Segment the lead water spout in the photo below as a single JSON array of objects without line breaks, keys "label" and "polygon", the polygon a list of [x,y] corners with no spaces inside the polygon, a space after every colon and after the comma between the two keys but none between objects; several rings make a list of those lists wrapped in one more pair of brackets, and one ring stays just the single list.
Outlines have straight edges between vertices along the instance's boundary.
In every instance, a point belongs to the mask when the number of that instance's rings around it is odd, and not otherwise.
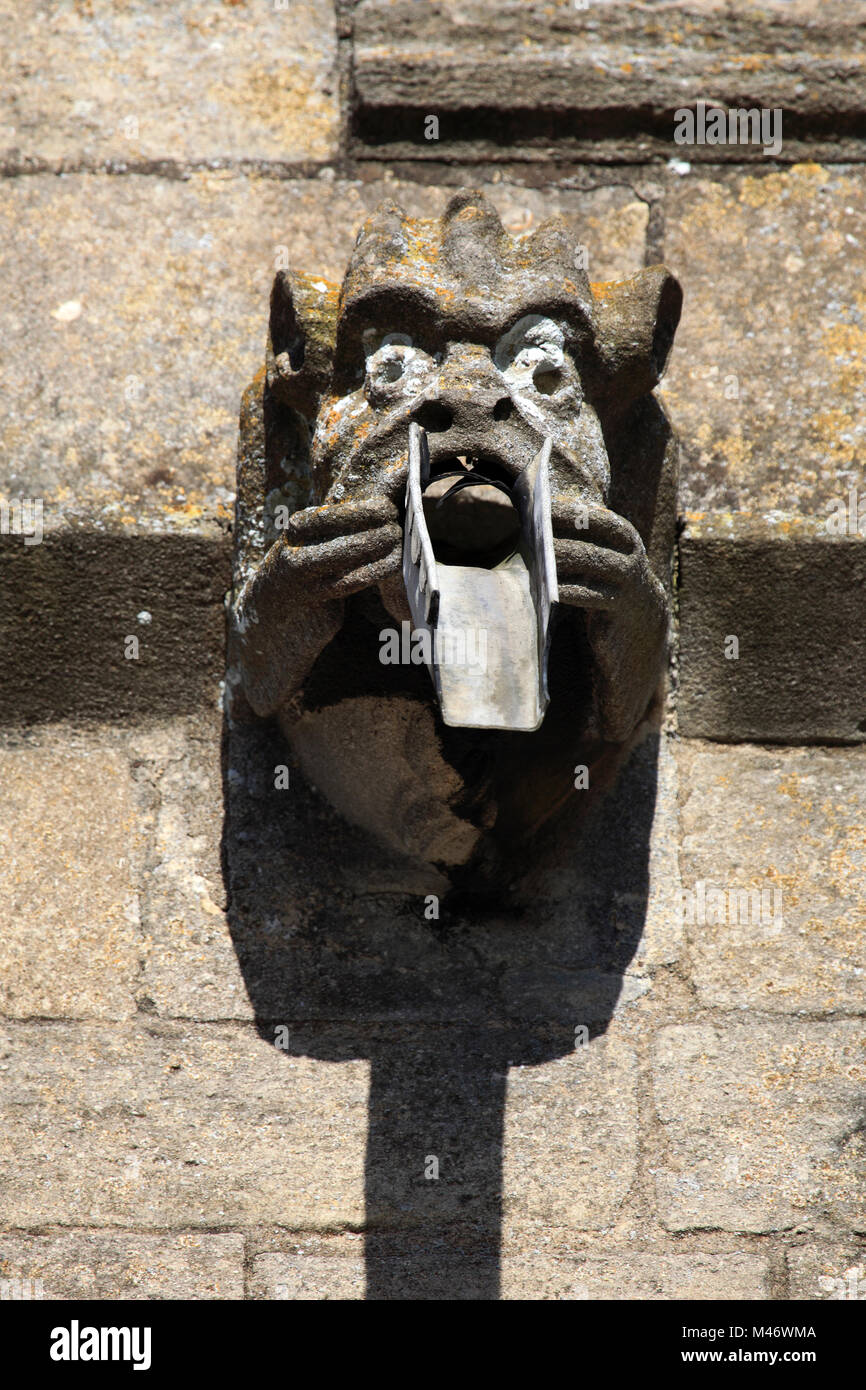
[{"label": "lead water spout", "polygon": [[549,479],[550,437],[517,478],[511,492],[520,516],[520,538],[516,551],[493,568],[437,562],[424,511],[423,494],[431,476],[426,431],[414,421],[409,426],[409,452],[403,551],[403,576],[415,633],[423,635],[422,649],[433,681],[446,726],[521,732],[534,731],[541,725],[548,705],[547,672],[551,611],[558,597],[551,518]]}]

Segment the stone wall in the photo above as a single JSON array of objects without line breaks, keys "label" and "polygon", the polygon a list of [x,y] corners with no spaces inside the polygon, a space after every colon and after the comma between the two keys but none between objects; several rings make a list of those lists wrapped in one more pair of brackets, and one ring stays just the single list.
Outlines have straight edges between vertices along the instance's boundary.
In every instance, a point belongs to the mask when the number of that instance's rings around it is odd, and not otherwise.
[{"label": "stone wall", "polygon": [[[0,101],[3,392],[0,497],[43,502],[43,542],[0,533],[0,702],[5,809],[0,822],[0,999],[4,1109],[0,1276],[54,1297],[268,1298],[831,1298],[866,1287],[864,945],[866,930],[864,549],[858,522],[866,354],[865,5],[671,3],[406,0],[26,4],[0,16],[7,77]],[[560,212],[588,251],[590,279],[610,280],[663,260],[684,284],[685,310],[662,395],[682,438],[677,645],[665,722],[644,728],[620,784],[577,847],[564,826],[524,900],[485,910],[455,899],[428,922],[424,898],[439,889],[346,828],[293,768],[289,790],[274,790],[272,769],[287,758],[275,730],[226,730],[220,710],[239,398],[263,358],[269,284],[284,247],[294,267],[339,280],[359,225],[384,194],[429,217],[461,183],[485,188],[512,233]],[[674,145],[673,111],[696,101],[784,110],[784,148]],[[770,917],[717,922],[706,887],[766,893]],[[681,921],[682,890],[693,893],[694,920]]]}]

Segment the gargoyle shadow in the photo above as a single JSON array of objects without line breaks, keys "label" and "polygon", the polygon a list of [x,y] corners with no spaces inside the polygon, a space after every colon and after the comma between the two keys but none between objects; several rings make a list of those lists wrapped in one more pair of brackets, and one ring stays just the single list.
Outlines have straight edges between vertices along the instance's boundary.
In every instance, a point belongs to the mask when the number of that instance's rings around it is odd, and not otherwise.
[{"label": "gargoyle shadow", "polygon": [[[509,1067],[534,1066],[571,1053],[584,1027],[592,1040],[606,1031],[643,930],[648,892],[649,843],[656,798],[659,732],[646,721],[626,751],[614,792],[601,798],[576,833],[580,793],[534,848],[529,867],[507,893],[479,897],[453,892],[431,872],[399,860],[364,833],[347,825],[292,767],[287,788],[276,789],[274,769],[288,762],[282,733],[270,722],[226,725],[224,744],[224,862],[232,937],[261,1037],[272,1046],[287,1026],[291,1052],[329,1061],[368,1058],[371,1067],[366,1165],[366,1266],[368,1299],[495,1299],[499,1296],[503,1136]],[[431,895],[440,897],[438,918],[428,919]]]}]

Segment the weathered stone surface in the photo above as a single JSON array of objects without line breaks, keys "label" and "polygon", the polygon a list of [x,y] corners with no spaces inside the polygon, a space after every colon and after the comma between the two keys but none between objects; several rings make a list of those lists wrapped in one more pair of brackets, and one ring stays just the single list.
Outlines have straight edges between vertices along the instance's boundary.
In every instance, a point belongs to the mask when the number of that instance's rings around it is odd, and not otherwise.
[{"label": "weathered stone surface", "polygon": [[[353,9],[356,134],[362,146],[381,154],[397,149],[416,158],[521,152],[539,158],[563,151],[591,160],[678,155],[684,148],[673,144],[673,111],[700,98],[730,107],[784,107],[785,152],[810,135],[826,142],[834,157],[860,129],[856,121],[864,106],[864,43],[859,8],[825,0],[818,16],[810,0],[763,0],[746,8],[729,6],[722,0],[686,0],[662,6],[619,1],[579,4],[565,0],[441,0],[419,7],[410,0],[361,0]],[[718,160],[762,157],[759,149],[745,145],[694,145],[689,157]],[[440,117],[439,140],[425,134],[425,114]]]},{"label": "weathered stone surface", "polygon": [[365,1297],[366,1277],[363,1259],[360,1255],[346,1256],[296,1255],[275,1253],[258,1255],[253,1261],[249,1297],[258,1300],[320,1301],[325,1300],[361,1300]]},{"label": "weathered stone surface", "polygon": [[727,1025],[677,1025],[664,1029],[655,1047],[654,1085],[656,1109],[665,1131],[667,1158],[654,1172],[658,1202],[664,1224],[671,1230],[718,1227],[724,1230],[764,1232],[794,1227],[807,1228],[828,1220],[856,1231],[866,1229],[866,1188],[863,1181],[862,1089],[866,1071],[866,1036],[860,1022],[769,1024],[750,1021]]},{"label": "weathered stone surface", "polygon": [[141,961],[138,895],[144,829],[135,801],[129,767],[116,735],[75,733],[55,730],[40,746],[25,738],[13,739],[0,749],[4,802],[0,839],[0,1011],[9,1016],[123,1019],[135,1011],[134,992]]},{"label": "weathered stone surface", "polygon": [[768,1297],[768,1261],[762,1256],[750,1253],[715,1254],[694,1252],[685,1254],[615,1252],[601,1254],[591,1249],[560,1256],[535,1259],[534,1253],[503,1259],[503,1298],[508,1299],[533,1298],[617,1301],[622,1300],[711,1300],[715,1299],[760,1300]]},{"label": "weathered stone surface", "polygon": [[663,257],[684,286],[684,312],[661,392],[681,438],[683,509],[710,512],[798,513],[821,524],[862,480],[863,447],[866,436],[862,407],[866,378],[866,185],[861,166],[830,168],[808,162],[777,173],[725,173],[711,180],[695,174],[665,180]]},{"label": "weathered stone surface", "polygon": [[866,1249],[853,1245],[836,1245],[821,1243],[816,1245],[800,1246],[788,1250],[786,1255],[789,1278],[789,1297],[798,1300],[866,1301]]},{"label": "weathered stone surface", "polygon": [[6,71],[0,117],[0,153],[7,167],[132,167],[170,160],[180,165],[208,160],[316,161],[332,158],[338,142],[338,117],[334,7],[329,0],[292,0],[292,4],[202,6],[165,0],[97,0],[94,4],[56,7],[48,15],[36,0],[24,0],[4,13],[0,32]]},{"label": "weathered stone surface", "polygon": [[[292,207],[291,189],[263,181],[207,172],[183,182],[155,177],[37,177],[6,180],[0,192],[0,229],[17,256],[1,324],[10,352],[5,356],[3,384],[9,407],[2,436],[3,488],[7,494],[44,498],[46,518],[83,514],[97,526],[100,514],[128,529],[146,518],[149,529],[186,531],[198,524],[204,510],[231,516],[233,453],[240,393],[263,353],[261,318],[272,274],[280,208]],[[39,370],[34,372],[30,345],[39,342]],[[314,194],[327,191],[314,181]]]},{"label": "weathered stone surface", "polygon": [[[698,883],[724,890],[727,920],[693,921],[686,927],[689,968],[702,1003],[727,1008],[792,1013],[866,1012],[866,907],[866,832],[862,826],[866,760],[863,749],[771,749],[687,744],[680,749],[683,887],[690,893],[693,918]],[[765,891],[763,919],[754,902],[729,898],[732,889]]]},{"label": "weathered stone surface", "polygon": [[[627,1300],[724,1299],[761,1300],[767,1297],[768,1263],[763,1256],[745,1253],[671,1255],[667,1254],[597,1253],[591,1249],[558,1255],[537,1249],[524,1255],[505,1253],[502,1260],[502,1298],[518,1300]],[[347,1252],[337,1253],[264,1253],[253,1260],[250,1294],[255,1299],[317,1300],[322,1299],[363,1299],[365,1291],[365,1270],[361,1256]],[[391,1261],[390,1294],[380,1293],[395,1299],[406,1297],[412,1261],[395,1253]],[[453,1299],[461,1299],[468,1281],[451,1256]],[[442,1250],[443,1267],[449,1264],[449,1252]]]},{"label": "weathered stone surface", "polygon": [[200,1025],[196,1028],[156,1023],[121,1025],[8,1025],[2,1043],[7,1118],[2,1141],[2,1192],[0,1218],[5,1225],[26,1228],[55,1223],[125,1227],[146,1217],[152,1225],[185,1229],[271,1222],[294,1227],[358,1224],[363,1216],[363,1158],[367,1103],[366,1066],[363,1062],[318,1063],[301,1056],[288,1056],[247,1029]]},{"label": "weathered stone surface", "polygon": [[3,1280],[41,1282],[41,1296],[47,1300],[198,1300],[207,1299],[235,1300],[244,1298],[244,1244],[242,1235],[201,1233],[170,1235],[100,1231],[78,1231],[34,1236],[0,1233],[0,1288]]},{"label": "weathered stone surface", "polygon": [[634,1052],[617,1038],[609,1035],[541,1067],[517,1067],[509,1071],[504,1144],[504,1194],[506,1227],[541,1220],[545,1225],[582,1229],[599,1229],[610,1223],[633,1183],[637,1160],[637,1072]]},{"label": "weathered stone surface", "polygon": [[[733,741],[859,742],[866,738],[866,708],[862,694],[866,672],[866,634],[863,629],[861,594],[866,578],[866,549],[861,538],[828,533],[823,524],[797,517],[759,517],[737,514],[688,515],[688,526],[680,538],[679,664],[678,723],[683,736]],[[730,642],[737,638],[737,657]]]},{"label": "weathered stone surface", "polygon": [[145,963],[138,994],[139,1002],[163,1015],[179,1015],[197,1019],[251,1019],[254,1013],[245,989],[226,916],[226,893],[220,857],[224,810],[220,760],[220,716],[215,708],[209,716],[132,732],[131,753],[145,786],[155,785],[154,831],[141,891],[142,927],[145,945]]},{"label": "weathered stone surface", "polygon": [[[501,1200],[500,1153],[509,1041],[485,1030],[451,1036],[291,1029],[285,1049],[275,1028],[267,1041],[246,1029],[202,1024],[190,1028],[155,1021],[108,1028],[92,1025],[8,1025],[3,1042],[7,1105],[0,1221],[22,1228],[58,1223],[124,1227],[146,1210],[153,1225],[184,1227],[268,1223],[305,1230],[367,1221],[388,1228],[479,1222],[484,1230],[496,1225]],[[504,1193],[510,1227],[540,1218],[571,1228],[597,1229],[608,1223],[633,1180],[637,1152],[636,1075],[631,1049],[616,1040],[602,1039],[558,1062],[511,1071],[505,1109]],[[430,1155],[441,1163],[440,1181],[424,1181]],[[372,1056],[373,1081],[368,1111],[367,1064],[357,1054]],[[548,1055],[540,1038],[536,1044],[539,1061]]]},{"label": "weathered stone surface", "polygon": [[[286,257],[293,269],[339,281],[359,227],[386,193],[420,216],[440,213],[452,189],[380,181],[356,183],[320,180],[282,182],[221,171],[195,174],[184,181],[151,176],[6,179],[0,189],[0,237],[5,242],[7,290],[0,308],[0,332],[6,345],[0,378],[5,404],[0,444],[0,497],[44,498],[46,528],[53,518],[81,515],[94,527],[114,521],[125,532],[198,530],[203,513],[228,518],[232,510],[238,411],[242,392],[264,360],[268,298],[276,264]],[[590,277],[601,280],[632,274],[643,265],[647,207],[626,188],[544,192],[497,183],[486,190],[511,231],[530,232],[546,217],[561,212],[574,235],[586,245]]]}]

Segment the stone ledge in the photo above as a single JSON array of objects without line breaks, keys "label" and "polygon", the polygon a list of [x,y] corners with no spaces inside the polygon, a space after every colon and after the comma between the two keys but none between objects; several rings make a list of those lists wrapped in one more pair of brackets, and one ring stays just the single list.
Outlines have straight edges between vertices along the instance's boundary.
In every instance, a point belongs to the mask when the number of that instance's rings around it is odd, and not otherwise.
[{"label": "stone ledge", "polygon": [[[732,742],[855,743],[866,740],[866,636],[862,621],[863,592],[866,585],[866,546],[859,536],[835,535],[821,522],[782,516],[734,515],[687,514],[687,524],[679,542],[679,731],[683,736]],[[729,638],[737,638],[738,657],[726,657],[726,645]]]},{"label": "stone ledge", "polygon": [[115,722],[151,713],[159,715],[192,710],[215,701],[224,671],[224,597],[230,583],[230,539],[217,519],[197,519],[192,533],[165,528],[160,534],[112,522],[99,526],[60,526],[47,530],[40,544],[28,545],[21,534],[0,537],[0,722],[29,724],[62,719]]},{"label": "stone ledge", "polygon": [[[730,107],[785,108],[784,159],[802,156],[810,141],[822,144],[822,157],[835,159],[863,145],[865,46],[857,10],[837,0],[823,4],[817,23],[812,4],[766,0],[743,11],[714,0],[685,0],[662,7],[622,2],[578,8],[569,0],[435,0],[420,7],[411,0],[360,0],[353,10],[354,153],[388,157],[440,158],[444,147],[452,158],[522,154],[536,160],[566,152],[594,161],[672,157],[684,149],[673,142],[674,111],[699,99]],[[687,158],[764,160],[759,146],[693,145]],[[424,138],[426,114],[440,117],[440,141]]]},{"label": "stone ledge", "polygon": [[[70,719],[112,722],[152,714],[163,718],[214,703],[224,672],[224,599],[231,580],[231,539],[220,514],[204,515],[188,523],[152,530],[149,523],[123,525],[124,517],[103,517],[96,528],[82,523],[48,527],[41,544],[27,546],[22,535],[0,536],[0,723],[25,724]],[[679,731],[683,736],[732,742],[855,743],[866,741],[866,637],[862,629],[862,594],[866,579],[866,547],[858,535],[833,535],[823,523],[796,516],[689,513],[679,543]],[[125,657],[127,637],[138,638],[139,659]],[[728,637],[738,638],[738,658],[724,656]]]}]

